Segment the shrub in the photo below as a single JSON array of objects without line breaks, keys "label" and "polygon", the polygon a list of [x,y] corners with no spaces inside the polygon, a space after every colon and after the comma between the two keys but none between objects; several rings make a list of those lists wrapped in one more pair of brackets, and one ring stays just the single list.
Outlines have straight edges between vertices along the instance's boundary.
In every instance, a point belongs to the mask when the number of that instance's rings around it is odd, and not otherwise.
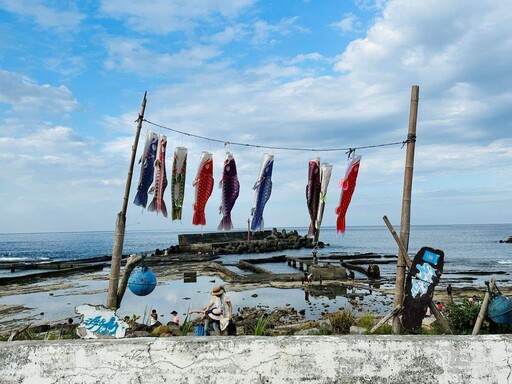
[{"label": "shrub", "polygon": [[350,331],[350,327],[355,324],[355,319],[352,313],[344,310],[330,314],[329,315],[329,319],[333,332],[339,334],[348,334]]},{"label": "shrub", "polygon": [[368,313],[357,319],[357,325],[364,328],[369,332],[373,326],[374,320],[373,316],[372,315]]},{"label": "shrub", "polygon": [[447,317],[451,328],[454,334],[471,334],[480,310],[480,305],[471,303],[465,298],[458,304],[454,302],[449,303],[447,307]]}]

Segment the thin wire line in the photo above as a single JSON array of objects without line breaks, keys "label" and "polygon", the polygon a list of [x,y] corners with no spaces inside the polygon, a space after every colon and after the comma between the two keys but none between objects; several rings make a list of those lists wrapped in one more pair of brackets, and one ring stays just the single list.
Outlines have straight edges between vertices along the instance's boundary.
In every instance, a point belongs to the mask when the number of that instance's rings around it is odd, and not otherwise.
[{"label": "thin wire line", "polygon": [[373,145],[355,147],[335,148],[325,148],[323,149],[315,148],[282,147],[278,146],[269,146],[245,143],[241,143],[223,140],[215,139],[190,133],[178,130],[152,122],[144,118],[143,121],[151,125],[180,134],[213,142],[221,143],[225,145],[228,144],[232,145],[268,149],[297,151],[320,152],[349,151],[372,148],[399,145],[403,146],[409,142],[415,140],[415,137],[411,137],[404,141]]}]

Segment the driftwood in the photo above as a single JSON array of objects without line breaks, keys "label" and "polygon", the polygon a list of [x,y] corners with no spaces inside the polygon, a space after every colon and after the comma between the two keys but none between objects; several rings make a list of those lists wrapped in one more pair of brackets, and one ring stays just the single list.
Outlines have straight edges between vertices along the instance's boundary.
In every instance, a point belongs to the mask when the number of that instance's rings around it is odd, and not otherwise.
[{"label": "driftwood", "polygon": [[7,341],[14,341],[17,336],[24,332],[30,327],[32,323],[31,323],[26,326],[20,329],[16,330],[13,331]]},{"label": "driftwood", "polygon": [[129,278],[131,274],[137,265],[141,263],[146,257],[146,255],[140,255],[134,254],[129,257],[126,263],[124,272],[119,284],[118,290],[117,303],[117,307],[119,308],[125,292]]},{"label": "driftwood", "polygon": [[398,315],[401,309],[401,306],[396,306],[393,310],[384,317],[371,329],[369,333],[372,334],[385,324],[391,317]]}]

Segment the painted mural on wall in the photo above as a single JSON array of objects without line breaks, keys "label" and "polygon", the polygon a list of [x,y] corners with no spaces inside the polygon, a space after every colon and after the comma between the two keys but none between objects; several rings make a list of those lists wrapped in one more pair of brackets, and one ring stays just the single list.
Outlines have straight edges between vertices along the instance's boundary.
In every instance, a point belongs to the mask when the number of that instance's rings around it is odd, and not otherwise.
[{"label": "painted mural on wall", "polygon": [[81,338],[86,339],[96,338],[100,339],[105,338],[123,338],[125,335],[129,325],[118,317],[114,311],[101,305],[96,305],[84,304],[75,308],[75,312],[83,316],[82,322],[80,324],[77,328],[77,333]]},{"label": "painted mural on wall", "polygon": [[411,269],[406,279],[405,292],[402,315],[402,323],[403,327],[412,332],[419,332],[421,327],[422,321],[426,314],[427,308],[433,297],[435,286],[438,284],[443,271],[444,261],[444,251],[428,247],[422,247],[415,256],[413,260]]}]

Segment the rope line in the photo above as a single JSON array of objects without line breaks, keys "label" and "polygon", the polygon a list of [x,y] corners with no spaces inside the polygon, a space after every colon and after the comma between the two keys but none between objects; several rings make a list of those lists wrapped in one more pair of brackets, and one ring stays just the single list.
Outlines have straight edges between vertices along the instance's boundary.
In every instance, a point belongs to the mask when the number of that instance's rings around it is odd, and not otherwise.
[{"label": "rope line", "polygon": [[321,149],[317,148],[283,147],[277,146],[268,146],[255,144],[243,143],[229,141],[216,139],[194,134],[182,131],[158,124],[143,118],[143,121],[151,125],[183,135],[213,142],[221,143],[225,145],[232,145],[267,149],[278,150],[303,151],[314,152],[324,152],[345,151],[349,151],[351,154],[354,150],[400,145],[403,147],[407,143],[416,141],[416,137],[408,137],[406,141],[396,142],[373,145],[355,147],[335,148],[325,148]]}]

